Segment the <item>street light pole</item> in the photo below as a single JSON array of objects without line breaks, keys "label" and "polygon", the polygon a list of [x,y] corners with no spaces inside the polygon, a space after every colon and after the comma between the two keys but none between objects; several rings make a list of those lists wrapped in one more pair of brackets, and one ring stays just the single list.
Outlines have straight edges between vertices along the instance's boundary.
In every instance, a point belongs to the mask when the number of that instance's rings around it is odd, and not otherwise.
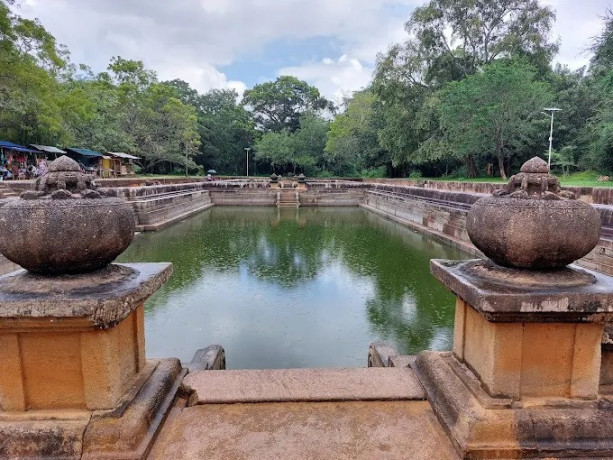
[{"label": "street light pole", "polygon": [[554,112],[562,110],[559,108],[551,107],[553,108],[544,108],[545,111],[550,112],[551,116],[549,143],[548,168],[550,171],[551,169],[551,161],[553,132]]},{"label": "street light pole", "polygon": [[252,149],[250,148],[246,148],[244,149],[246,152],[246,175],[248,178],[249,174],[249,151]]}]

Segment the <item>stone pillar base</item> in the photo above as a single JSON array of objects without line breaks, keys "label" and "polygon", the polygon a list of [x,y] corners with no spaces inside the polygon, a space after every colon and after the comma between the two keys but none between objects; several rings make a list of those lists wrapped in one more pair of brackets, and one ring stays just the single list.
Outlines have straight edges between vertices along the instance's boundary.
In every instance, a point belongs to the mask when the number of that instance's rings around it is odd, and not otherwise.
[{"label": "stone pillar base", "polygon": [[420,354],[412,366],[426,391],[430,402],[440,422],[449,435],[460,455],[469,458],[570,457],[613,457],[613,438],[611,434],[611,421],[613,417],[613,395],[601,395],[599,399],[591,401],[563,398],[525,398],[521,401],[490,396],[482,387],[477,377],[451,353],[425,351]]},{"label": "stone pillar base", "polygon": [[81,410],[39,410],[23,412],[0,412],[0,458],[22,458],[103,459],[107,458],[140,459],[146,456],[158,431],[171,407],[181,383],[187,371],[183,369],[177,359],[149,360],[134,383],[113,409],[93,411]]}]

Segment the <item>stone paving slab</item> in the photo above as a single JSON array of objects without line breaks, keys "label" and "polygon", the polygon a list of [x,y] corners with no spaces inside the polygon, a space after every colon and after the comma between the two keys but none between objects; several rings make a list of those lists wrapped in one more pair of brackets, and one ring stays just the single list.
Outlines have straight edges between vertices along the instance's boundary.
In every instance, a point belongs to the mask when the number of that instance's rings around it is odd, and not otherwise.
[{"label": "stone paving slab", "polygon": [[200,405],[178,410],[168,418],[150,454],[149,459],[297,459],[433,459],[442,460],[459,458],[426,401],[352,401],[348,402],[306,402]]},{"label": "stone paving slab", "polygon": [[411,368],[373,368],[327,369],[310,368],[306,369],[240,370],[202,371],[188,374],[183,383],[196,391],[198,404],[240,403],[263,402],[299,401],[397,400],[424,400],[427,396]]}]

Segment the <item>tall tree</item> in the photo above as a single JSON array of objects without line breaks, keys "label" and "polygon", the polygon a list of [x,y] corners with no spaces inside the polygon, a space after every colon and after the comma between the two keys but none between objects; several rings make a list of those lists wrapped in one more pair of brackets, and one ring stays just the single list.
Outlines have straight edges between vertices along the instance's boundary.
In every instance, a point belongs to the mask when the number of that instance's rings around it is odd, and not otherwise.
[{"label": "tall tree", "polygon": [[385,165],[389,162],[388,152],[380,146],[378,139],[378,133],[383,124],[381,104],[370,90],[356,92],[346,103],[346,109],[344,113],[338,115],[331,124],[325,148],[325,156],[327,165],[338,175],[353,174],[365,168],[374,168]]},{"label": "tall tree", "polygon": [[[393,166],[416,162],[423,163],[426,150],[421,146],[426,142],[431,147],[441,135],[436,118],[437,111],[429,110],[436,102],[433,94],[450,81],[458,81],[473,74],[483,66],[500,58],[521,57],[536,66],[541,74],[546,74],[551,57],[558,47],[547,39],[554,15],[550,8],[540,6],[537,0],[431,0],[427,5],[415,9],[405,27],[409,37],[405,43],[392,46],[387,53],[378,57],[373,89],[384,105],[385,126],[380,133],[380,144],[390,152]],[[470,155],[466,165],[471,175],[475,173],[475,166]],[[434,148],[429,151],[441,155],[442,149]]]},{"label": "tall tree", "polygon": [[601,171],[609,173],[613,172],[613,58],[611,54],[613,50],[613,12],[609,8],[604,17],[604,26],[602,31],[594,40],[592,46],[593,56],[590,68],[590,73],[593,78],[593,82],[590,87],[590,92],[596,95],[595,112],[593,117],[589,119],[584,129],[584,137],[588,144],[588,154],[584,159],[585,166],[596,168]]},{"label": "tall tree", "polygon": [[259,130],[277,132],[287,129],[292,132],[298,130],[300,123],[300,116],[304,113],[313,111],[318,112],[326,110],[334,111],[333,103],[324,98],[316,88],[303,81],[291,76],[280,76],[276,81],[259,84],[244,92],[243,103],[252,111]]},{"label": "tall tree", "polygon": [[245,172],[244,149],[253,145],[256,132],[255,123],[249,112],[241,105],[237,103],[238,95],[235,90],[212,90],[199,97],[199,111],[198,116],[201,139],[200,155],[197,160],[207,168],[211,168],[231,174],[241,174]]},{"label": "tall tree", "polygon": [[593,74],[604,73],[613,67],[613,10],[608,8],[603,17],[604,26],[602,31],[594,38],[590,49],[593,54],[591,61],[591,70]]},{"label": "tall tree", "polygon": [[54,37],[37,21],[22,18],[12,13],[9,7],[13,2],[0,1],[0,133],[5,137],[24,143],[61,138],[62,132],[62,122],[58,105],[58,75],[66,65],[66,51],[57,45]]},{"label": "tall tree", "polygon": [[462,158],[469,157],[476,158],[484,155],[497,161],[500,176],[506,180],[505,163],[510,162],[527,144],[532,145],[544,126],[540,111],[553,99],[548,84],[536,80],[536,70],[532,67],[512,61],[496,61],[484,67],[483,71],[458,82],[452,82],[440,92],[440,120],[443,138],[438,141],[439,145],[447,154]]},{"label": "tall tree", "polygon": [[270,131],[264,134],[256,144],[256,159],[269,161],[275,172],[284,172],[288,170],[295,174],[300,170],[303,172],[309,168],[314,172],[314,167],[323,164],[323,157],[329,123],[325,120],[313,113],[305,113],[300,119],[300,129],[294,132],[285,129],[279,132]]}]

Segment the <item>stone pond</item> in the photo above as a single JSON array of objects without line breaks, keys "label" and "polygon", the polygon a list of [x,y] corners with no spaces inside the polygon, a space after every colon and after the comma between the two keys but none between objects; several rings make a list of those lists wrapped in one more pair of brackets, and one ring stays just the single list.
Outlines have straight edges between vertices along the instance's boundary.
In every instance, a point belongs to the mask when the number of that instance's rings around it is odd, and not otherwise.
[{"label": "stone pond", "polygon": [[466,257],[459,250],[359,208],[308,208],[290,209],[234,207],[215,207],[158,232],[139,234],[118,261],[144,262],[171,261],[175,267],[173,277],[145,306],[147,356],[153,357],[175,356],[187,362],[205,338],[208,343],[222,343],[226,351],[229,368],[365,367],[365,349],[373,341],[386,341],[403,353],[414,354],[424,349],[447,350],[451,348],[454,297],[429,274],[428,262],[433,258],[459,259]]},{"label": "stone pond", "polygon": [[[0,251],[8,260],[29,268],[0,276],[0,458],[126,459],[207,458],[459,458],[587,457],[612,458],[613,370],[613,277],[567,264],[574,261],[609,272],[610,210],[578,202],[576,192],[562,190],[541,159],[533,158],[491,198],[452,193],[441,197],[421,188],[378,186],[343,181],[280,183],[232,181],[218,185],[127,190],[98,188],[67,159],[59,159],[34,189],[0,208],[0,231],[39,243],[24,259],[5,245]],[[100,216],[120,217],[133,206],[137,225],[114,224],[119,234],[104,232]],[[72,234],[83,226],[97,243],[95,250],[80,243]],[[161,232],[139,235],[116,264],[107,263],[133,239],[132,229]],[[482,257],[469,261],[454,247]]]}]

